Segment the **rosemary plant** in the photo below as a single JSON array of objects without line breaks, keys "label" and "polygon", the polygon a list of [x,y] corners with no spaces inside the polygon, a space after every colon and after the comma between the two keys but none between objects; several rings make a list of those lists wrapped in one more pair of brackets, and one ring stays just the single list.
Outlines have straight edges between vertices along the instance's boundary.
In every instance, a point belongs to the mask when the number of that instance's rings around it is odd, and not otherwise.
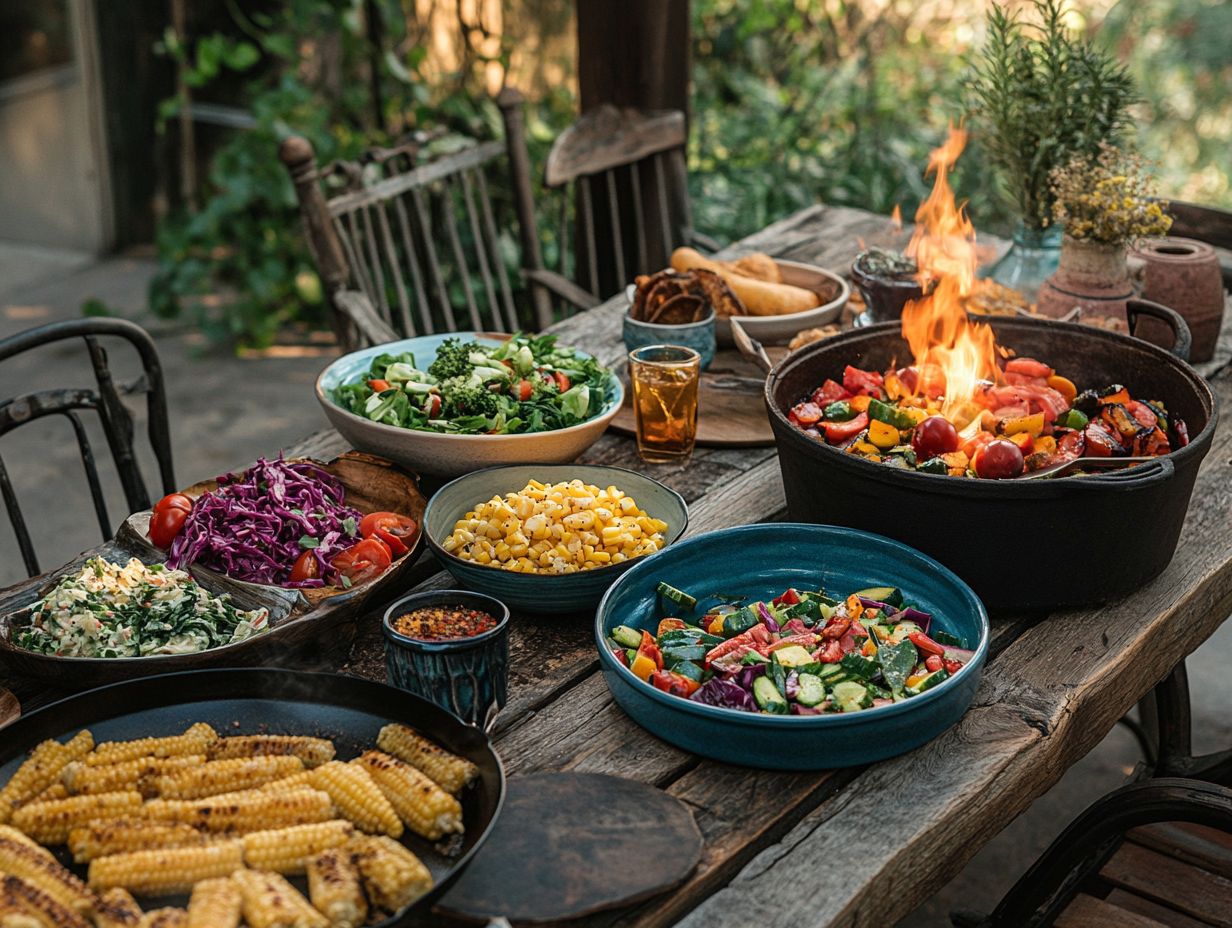
[{"label": "rosemary plant", "polygon": [[1052,170],[1077,158],[1095,158],[1102,143],[1120,143],[1130,122],[1128,109],[1137,99],[1131,76],[1113,58],[1064,26],[1065,0],[1032,0],[1039,22],[1027,22],[995,3],[987,17],[988,35],[967,79],[970,114],[979,128],[983,150],[1028,227],[1043,229],[1052,221],[1054,195],[1050,181]]}]

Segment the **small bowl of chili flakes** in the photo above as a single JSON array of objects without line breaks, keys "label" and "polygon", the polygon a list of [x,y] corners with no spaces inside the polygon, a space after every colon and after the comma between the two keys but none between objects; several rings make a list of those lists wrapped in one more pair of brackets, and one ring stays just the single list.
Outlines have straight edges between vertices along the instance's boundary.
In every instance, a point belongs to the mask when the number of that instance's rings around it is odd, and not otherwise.
[{"label": "small bowl of chili flakes", "polygon": [[479,593],[457,590],[433,590],[407,595],[389,606],[382,621],[386,644],[387,679],[390,684],[433,701],[470,724],[486,729],[506,702],[507,690],[509,609],[499,600]]}]

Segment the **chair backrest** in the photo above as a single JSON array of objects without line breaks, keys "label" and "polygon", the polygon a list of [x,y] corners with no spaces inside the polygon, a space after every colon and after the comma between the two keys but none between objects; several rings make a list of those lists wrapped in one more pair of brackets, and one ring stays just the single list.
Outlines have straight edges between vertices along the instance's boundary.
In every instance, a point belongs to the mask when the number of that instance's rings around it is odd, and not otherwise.
[{"label": "chair backrest", "polygon": [[[543,173],[543,189],[558,192],[556,237],[559,255],[556,270],[599,300],[624,288],[637,275],[665,268],[674,249],[693,240],[692,218],[687,189],[686,157],[687,127],[684,113],[672,110],[647,112],[604,105],[588,111],[558,137],[550,150]],[[520,113],[522,96],[508,88],[498,99],[505,123],[516,194],[528,202],[532,199],[529,168],[524,153],[520,169],[518,153],[526,148]],[[523,266],[533,271],[546,268],[537,248],[523,240]],[[576,242],[573,258],[569,248]]]},{"label": "chair backrest", "polygon": [[419,164],[419,143],[375,150],[356,162],[339,162],[319,170],[308,140],[296,136],[284,141],[279,155],[293,178],[314,259],[334,310],[336,331],[344,348],[441,331],[476,330],[515,331],[519,326],[486,174],[491,163],[505,153],[501,141],[482,143]]},{"label": "chair backrest", "polygon": [[[0,340],[0,363],[41,346],[76,338],[84,339],[96,386],[80,386],[31,392],[0,399],[0,437],[20,426],[48,416],[63,415],[69,422],[77,442],[103,540],[113,536],[114,526],[109,517],[94,453],[79,411],[93,411],[99,417],[130,512],[149,508],[151,502],[134,447],[134,422],[121,397],[145,394],[147,403],[147,435],[158,465],[163,494],[175,491],[175,486],[163,375],[155,345],[143,328],[125,319],[93,318],[51,323]],[[0,491],[29,576],[40,573],[37,556],[4,461],[0,457]],[[107,353],[100,340],[104,337],[124,338],[137,350],[144,373],[131,383],[117,384],[108,365]]]}]

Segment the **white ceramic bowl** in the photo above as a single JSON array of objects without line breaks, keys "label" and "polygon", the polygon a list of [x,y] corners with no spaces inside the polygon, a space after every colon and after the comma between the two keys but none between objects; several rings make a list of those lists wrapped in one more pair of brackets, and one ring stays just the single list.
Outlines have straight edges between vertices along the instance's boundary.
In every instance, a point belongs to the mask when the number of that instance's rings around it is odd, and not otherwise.
[{"label": "white ceramic bowl", "polygon": [[455,435],[402,428],[366,419],[337,405],[330,397],[335,387],[354,382],[369,369],[373,359],[380,354],[414,353],[416,364],[423,370],[434,359],[437,348],[448,338],[474,339],[496,345],[508,337],[489,333],[460,332],[418,337],[365,348],[342,357],[330,364],[317,379],[314,393],[331,424],[357,449],[389,458],[419,473],[438,477],[453,477],[495,465],[534,463],[565,463],[573,460],[601,436],[623,403],[623,388],[618,377],[612,376],[608,402],[596,416],[578,425],[552,431],[511,435]]}]

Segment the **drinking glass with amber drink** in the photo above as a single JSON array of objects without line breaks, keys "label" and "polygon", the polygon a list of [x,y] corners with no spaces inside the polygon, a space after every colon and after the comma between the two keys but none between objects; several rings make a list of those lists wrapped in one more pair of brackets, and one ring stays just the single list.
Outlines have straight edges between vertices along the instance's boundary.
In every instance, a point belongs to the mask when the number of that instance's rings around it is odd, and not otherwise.
[{"label": "drinking glass with amber drink", "polygon": [[687,347],[668,345],[649,345],[637,349],[629,353],[630,378],[632,385],[639,455],[648,463],[668,463],[686,460],[692,455],[696,437],[700,359],[699,353]]}]

